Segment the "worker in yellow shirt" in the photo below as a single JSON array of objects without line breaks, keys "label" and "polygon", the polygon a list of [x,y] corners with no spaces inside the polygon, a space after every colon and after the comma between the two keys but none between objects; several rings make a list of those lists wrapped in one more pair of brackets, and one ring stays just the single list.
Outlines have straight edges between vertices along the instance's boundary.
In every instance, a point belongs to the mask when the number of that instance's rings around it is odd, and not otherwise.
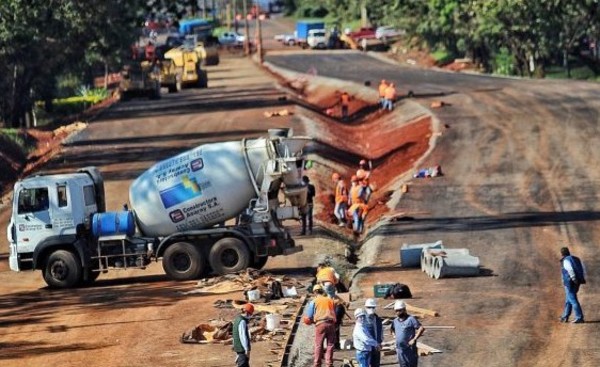
[{"label": "worker in yellow shirt", "polygon": [[394,109],[394,102],[396,98],[396,90],[395,85],[394,83],[390,83],[388,87],[385,89],[384,98],[384,109],[389,109],[387,110],[391,111]]},{"label": "worker in yellow shirt", "polygon": [[332,181],[334,182],[335,186],[334,190],[335,194],[335,203],[334,214],[338,221],[338,226],[343,227],[346,221],[345,214],[347,207],[348,196],[348,192],[344,181],[341,176],[337,173],[332,173]]},{"label": "worker in yellow shirt", "polygon": [[378,88],[379,96],[380,108],[384,109],[385,107],[385,91],[388,86],[388,84],[386,80],[381,80],[381,81]]}]

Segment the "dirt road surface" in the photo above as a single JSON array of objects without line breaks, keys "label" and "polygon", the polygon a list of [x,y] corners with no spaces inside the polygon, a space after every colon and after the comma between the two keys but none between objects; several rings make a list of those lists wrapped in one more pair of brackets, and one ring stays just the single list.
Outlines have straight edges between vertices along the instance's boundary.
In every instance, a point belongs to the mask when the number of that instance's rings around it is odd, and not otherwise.
[{"label": "dirt road surface", "polygon": [[[415,305],[438,310],[442,317],[424,320],[425,325],[456,325],[455,331],[429,331],[422,340],[446,352],[435,356],[422,358],[420,366],[600,366],[600,350],[597,342],[600,318],[595,307],[600,300],[597,283],[600,235],[598,227],[600,173],[594,168],[600,156],[598,123],[600,103],[596,97],[600,89],[597,84],[565,81],[527,81],[431,71],[379,62],[356,52],[354,55],[322,54],[269,57],[268,61],[300,71],[316,66],[319,75],[349,79],[359,83],[385,79],[397,82],[402,95],[411,89],[417,96],[416,101],[427,107],[434,101],[443,101],[448,105],[432,111],[443,127],[435,149],[422,166],[442,165],[445,177],[409,180],[409,192],[402,196],[395,209],[414,219],[392,223],[370,234],[382,236],[380,248],[365,251],[363,261],[373,264],[358,278],[365,297],[371,296],[373,283],[387,281],[409,284],[416,296]],[[398,268],[400,246],[404,243],[421,243],[441,240],[450,248],[467,248],[480,259],[489,276],[435,280],[429,279],[419,270],[406,270]],[[567,245],[586,262],[590,283],[583,286],[580,295],[587,324],[577,325],[558,323],[565,296],[560,282],[559,247]]]},{"label": "dirt road surface", "polygon": [[[106,179],[107,207],[114,211],[127,201],[129,182],[155,162],[203,143],[259,136],[270,127],[290,127],[320,139],[308,152],[318,159],[313,179],[322,193],[322,208],[326,210],[328,175],[333,169],[351,173],[358,157],[367,156],[375,162],[374,173],[389,184],[408,183],[409,190],[398,200],[388,200],[392,212],[406,212],[405,220],[380,226],[372,222],[358,263],[366,266],[354,280],[364,297],[371,297],[373,283],[390,281],[408,284],[414,293],[413,305],[439,310],[441,317],[423,319],[424,325],[455,325],[455,330],[429,330],[421,341],[443,350],[442,354],[421,358],[420,366],[600,366],[599,321],[594,305],[600,301],[596,283],[599,275],[598,186],[600,175],[595,168],[599,157],[598,86],[585,83],[499,79],[401,67],[356,53],[316,52],[266,58],[271,63],[302,72],[315,69],[317,74],[356,82],[357,88],[368,79],[374,85],[383,78],[397,82],[402,96],[411,90],[417,95],[413,101],[428,109],[432,101],[444,100],[446,106],[431,111],[440,131],[421,128],[422,134],[391,134],[392,124],[376,112],[347,125],[320,115],[328,99],[310,108],[295,106],[265,73],[249,62],[232,56],[223,58],[222,64],[209,70],[209,90],[184,90],[180,95],[165,95],[161,101],[136,100],[115,105],[66,146],[64,152],[44,168],[53,171],[68,171],[88,165],[98,165]],[[61,291],[47,290],[39,272],[18,274],[8,271],[6,241],[0,240],[0,360],[3,366],[47,365],[52,366],[232,366],[230,346],[180,345],[180,333],[211,318],[231,318],[230,312],[209,307],[219,296],[184,296],[177,292],[194,289],[195,282],[171,282],[163,276],[160,264],[153,264],[145,271],[131,271],[102,275],[95,287]],[[400,244],[430,242],[440,239],[450,248],[467,247],[480,258],[485,270],[480,277],[431,280],[418,270],[398,268]],[[565,243],[586,263],[589,281],[580,293],[586,317],[585,325],[558,324],[564,296],[559,277],[558,248]],[[306,274],[319,254],[342,251],[340,243],[312,237],[298,239],[307,250],[299,255],[273,259],[266,268],[277,274]],[[445,176],[432,179],[389,178],[391,162],[401,165],[400,172],[412,168],[433,133],[437,144],[420,166],[442,165]],[[290,109],[292,116],[264,119],[265,110]],[[253,355],[255,365],[263,365],[270,357],[262,345]],[[396,113],[412,116],[415,107],[401,101]],[[9,214],[6,205],[0,208],[0,226],[5,229]],[[405,148],[392,152],[386,134]],[[322,216],[318,233],[334,228]],[[413,158],[391,160],[413,148]],[[421,126],[408,117],[402,128]],[[383,118],[380,132],[370,118]],[[360,132],[352,139],[354,126]]]}]

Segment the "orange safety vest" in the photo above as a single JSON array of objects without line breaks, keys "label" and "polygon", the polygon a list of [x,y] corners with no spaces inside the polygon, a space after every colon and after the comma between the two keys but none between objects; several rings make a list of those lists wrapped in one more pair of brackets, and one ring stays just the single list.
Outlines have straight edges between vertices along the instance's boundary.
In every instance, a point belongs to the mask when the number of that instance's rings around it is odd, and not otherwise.
[{"label": "orange safety vest", "polygon": [[385,91],[388,86],[386,83],[380,83],[379,87],[378,88],[379,92],[379,96],[383,98],[385,95]]},{"label": "orange safety vest", "polygon": [[327,282],[331,282],[332,284],[336,284],[337,280],[335,276],[335,270],[331,267],[324,267],[317,272],[316,277],[317,283]]},{"label": "orange safety vest", "polygon": [[343,93],[341,96],[341,101],[342,105],[346,105],[347,106],[349,102],[349,95],[347,93]]},{"label": "orange safety vest", "polygon": [[358,179],[362,180],[364,179],[368,179],[370,176],[371,172],[367,170],[361,168],[356,171],[356,175]]},{"label": "orange safety vest", "polygon": [[348,197],[348,193],[346,187],[346,186],[343,180],[339,180],[336,185],[335,198],[335,203],[339,203],[347,201]]},{"label": "orange safety vest", "polygon": [[361,196],[361,192],[363,188],[363,186],[359,184],[357,184],[352,187],[350,191],[351,202],[352,204],[359,203],[364,203],[364,201],[362,197]]},{"label": "orange safety vest", "polygon": [[352,206],[347,210],[351,217],[355,211],[360,210],[362,211],[361,216],[363,219],[365,218],[367,214],[369,209],[367,204],[361,203],[363,202],[357,203],[359,202],[355,203],[353,202]]},{"label": "orange safety vest", "polygon": [[388,99],[392,100],[396,98],[396,91],[395,87],[389,86],[385,89],[385,98]]},{"label": "orange safety vest", "polygon": [[315,311],[313,319],[316,325],[325,322],[330,322],[335,323],[336,319],[335,312],[335,305],[333,300],[327,296],[319,295],[314,299]]}]

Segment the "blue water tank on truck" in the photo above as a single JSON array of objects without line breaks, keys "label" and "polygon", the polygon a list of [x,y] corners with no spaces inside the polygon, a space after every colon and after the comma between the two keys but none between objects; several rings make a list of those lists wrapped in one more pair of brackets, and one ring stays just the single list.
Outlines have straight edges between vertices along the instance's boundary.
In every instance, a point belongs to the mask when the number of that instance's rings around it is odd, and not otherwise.
[{"label": "blue water tank on truck", "polygon": [[[302,149],[311,138],[293,136],[291,129],[271,129],[266,137],[239,141],[205,144],[155,164],[133,181],[129,191],[129,207],[115,212],[106,211],[103,179],[98,169],[89,166],[74,173],[36,176],[23,179],[15,184],[11,219],[7,231],[10,252],[9,263],[12,271],[41,270],[45,281],[50,287],[66,288],[93,281],[101,273],[117,269],[144,268],[153,260],[161,259],[165,273],[172,279],[189,280],[205,275],[210,269],[219,274],[237,272],[248,267],[259,268],[264,266],[269,256],[287,255],[302,251],[296,244],[283,224],[284,219],[299,219],[299,213],[306,205],[306,189],[301,180],[304,164]],[[227,221],[235,218],[236,224],[226,225]]]}]

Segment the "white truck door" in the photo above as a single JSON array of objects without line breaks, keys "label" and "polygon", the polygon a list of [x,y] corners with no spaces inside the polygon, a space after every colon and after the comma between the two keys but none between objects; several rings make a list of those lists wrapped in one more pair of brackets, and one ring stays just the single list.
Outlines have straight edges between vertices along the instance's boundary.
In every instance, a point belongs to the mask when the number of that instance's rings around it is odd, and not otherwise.
[{"label": "white truck door", "polygon": [[15,221],[17,253],[28,253],[33,252],[38,243],[44,239],[55,234],[52,224],[50,213],[50,191],[48,187],[43,187],[27,188],[21,187],[17,194],[18,196],[18,203],[14,217]]}]

